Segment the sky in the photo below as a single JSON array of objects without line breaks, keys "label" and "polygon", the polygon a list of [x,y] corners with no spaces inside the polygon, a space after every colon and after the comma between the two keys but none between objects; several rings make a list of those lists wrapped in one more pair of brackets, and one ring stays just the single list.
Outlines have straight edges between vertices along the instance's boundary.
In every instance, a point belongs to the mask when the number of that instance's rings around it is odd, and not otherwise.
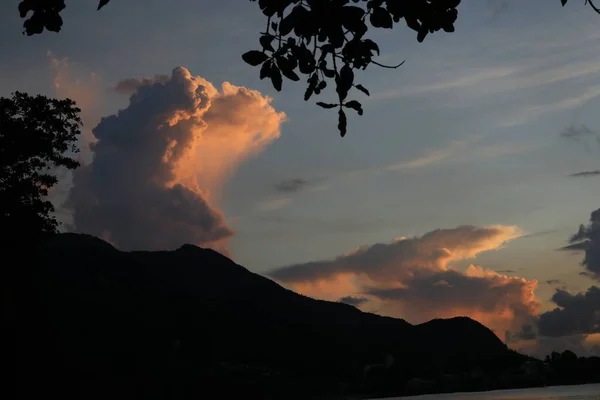
[{"label": "sky", "polygon": [[[65,229],[98,235],[122,249],[175,249],[185,242],[215,248],[251,270],[273,278],[285,286],[314,297],[351,303],[363,310],[404,318],[414,324],[436,317],[468,315],[487,325],[513,348],[534,354],[569,348],[583,355],[600,351],[599,236],[600,159],[600,43],[599,16],[575,1],[563,8],[558,0],[462,0],[454,34],[434,33],[418,44],[415,33],[404,26],[372,34],[382,49],[381,63],[407,62],[397,70],[370,68],[355,78],[370,90],[372,96],[356,95],[365,108],[364,116],[349,116],[349,134],[340,139],[335,115],[303,100],[304,84],[284,81],[284,90],[278,93],[239,57],[247,50],[258,48],[258,34],[265,22],[255,2],[236,0],[209,1],[115,0],[98,13],[90,2],[68,2],[62,32],[25,37],[15,5],[2,4],[1,23],[0,97],[18,91],[73,98],[82,109],[83,129],[81,144],[83,166],[51,192]],[[318,100],[329,101],[334,95],[326,91]]]}]

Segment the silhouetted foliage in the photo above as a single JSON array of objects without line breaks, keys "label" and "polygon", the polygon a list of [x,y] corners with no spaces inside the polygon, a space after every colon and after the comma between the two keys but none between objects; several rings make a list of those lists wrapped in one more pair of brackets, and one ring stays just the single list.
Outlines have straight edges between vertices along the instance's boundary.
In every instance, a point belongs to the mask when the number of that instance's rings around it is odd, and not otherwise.
[{"label": "silhouetted foliage", "polygon": [[78,115],[80,110],[71,99],[60,100],[48,98],[40,95],[32,96],[16,91],[11,98],[0,97],[0,202],[2,206],[0,217],[0,225],[6,235],[7,231],[16,240],[20,240],[19,232],[31,239],[34,235],[52,234],[57,231],[58,223],[52,214],[54,207],[47,198],[48,192],[58,181],[56,174],[57,169],[62,168],[73,169],[79,166],[79,162],[66,154],[67,152],[78,153],[76,143],[81,123]]},{"label": "silhouetted foliage", "polygon": [[[355,80],[354,70],[366,70],[371,64],[381,67],[394,69],[400,67],[404,61],[396,65],[384,65],[374,60],[380,53],[378,44],[366,36],[371,28],[391,29],[402,20],[415,32],[418,41],[422,42],[427,35],[439,31],[454,32],[460,0],[258,0],[258,6],[267,19],[265,28],[260,34],[259,41],[261,49],[248,51],[242,55],[243,60],[251,66],[260,67],[260,79],[268,78],[277,92],[282,90],[284,77],[292,81],[301,81],[300,75],[307,76],[307,86],[304,96],[305,101],[323,92],[332,80],[338,98],[334,103],[316,102],[321,108],[338,110],[338,129],[342,137],[347,133],[347,121],[346,110],[350,108],[362,116],[363,110],[360,101],[347,99],[349,92],[353,87],[369,97],[369,90]],[[65,7],[65,0],[22,0],[19,5],[21,19],[32,13],[24,22],[25,34],[30,35],[42,33],[44,29],[59,32],[63,23],[60,13]],[[600,9],[590,0],[585,3],[600,15]],[[103,8],[111,0],[100,0],[97,9]],[[561,0],[564,7],[568,0]]]},{"label": "silhouetted foliage", "polygon": [[566,384],[580,384],[590,382],[600,382],[600,357],[579,357],[569,349],[561,353],[554,351],[544,359],[548,369],[548,383],[561,385]]}]

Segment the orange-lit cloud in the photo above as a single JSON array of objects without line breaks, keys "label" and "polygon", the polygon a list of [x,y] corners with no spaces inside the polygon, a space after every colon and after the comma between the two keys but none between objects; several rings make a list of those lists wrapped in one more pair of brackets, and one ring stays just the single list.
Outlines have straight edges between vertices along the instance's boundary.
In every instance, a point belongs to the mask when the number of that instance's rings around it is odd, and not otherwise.
[{"label": "orange-lit cloud", "polygon": [[77,105],[81,110],[80,116],[83,123],[82,131],[81,146],[83,161],[87,162],[91,161],[89,151],[88,144],[94,142],[95,138],[92,132],[92,128],[97,125],[101,118],[101,110],[103,87],[102,81],[98,74],[93,72],[89,73],[84,73],[77,66],[70,63],[68,57],[59,57],[49,51],[47,54],[54,77],[53,84],[56,98],[69,98],[75,101]]},{"label": "orange-lit cloud", "polygon": [[72,211],[76,230],[104,237],[124,249],[170,249],[189,243],[212,247],[222,251],[226,248],[226,241],[233,234],[218,206],[219,195],[223,186],[244,160],[260,153],[269,143],[278,138],[285,115],[276,111],[270,104],[270,98],[262,96],[259,92],[225,83],[218,91],[211,83],[181,67],[174,69],[170,77],[160,76],[142,79],[130,79],[115,85],[121,93],[130,93],[129,105],[115,114],[103,119],[92,131],[97,142],[93,144],[94,161],[76,172],[67,205]]},{"label": "orange-lit cloud", "polygon": [[[86,73],[75,64],[71,63],[67,57],[60,57],[49,51],[47,55],[53,77],[52,84],[54,91],[54,97],[61,99],[68,98],[76,102],[76,106],[81,109],[79,116],[84,124],[81,128],[82,134],[78,139],[78,147],[81,151],[75,157],[81,164],[91,163],[92,155],[89,145],[95,141],[92,129],[100,120],[102,115],[101,108],[104,91],[100,77],[95,73]],[[57,220],[71,224],[72,216],[62,206],[69,192],[72,182],[72,176],[71,171],[62,168],[55,171],[59,179],[58,184],[49,190],[50,199],[55,207]]]},{"label": "orange-lit cloud", "polygon": [[386,244],[381,243],[363,247],[329,261],[320,261],[288,266],[270,272],[272,277],[306,295],[329,300],[338,300],[346,296],[369,298],[370,302],[361,302],[361,308],[380,308],[379,313],[404,318],[413,323],[419,323],[438,317],[469,316],[485,324],[503,338],[506,331],[518,333],[524,325],[534,323],[539,304],[534,292],[538,282],[516,277],[511,277],[478,266],[472,265],[463,271],[454,268],[450,263],[472,258],[483,252],[497,249],[507,242],[520,236],[521,232],[514,226],[495,225],[483,227],[463,226],[452,229],[439,229],[418,237],[407,239],[401,238]]}]

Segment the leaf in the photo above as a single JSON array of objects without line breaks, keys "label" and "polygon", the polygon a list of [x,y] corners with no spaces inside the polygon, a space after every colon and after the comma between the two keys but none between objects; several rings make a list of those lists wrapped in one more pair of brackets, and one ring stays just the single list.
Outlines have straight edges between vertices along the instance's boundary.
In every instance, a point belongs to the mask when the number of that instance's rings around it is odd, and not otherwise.
[{"label": "leaf", "polygon": [[563,7],[566,5],[568,0],[561,0],[561,3]]},{"label": "leaf", "polygon": [[314,59],[301,59],[299,62],[299,68],[301,73],[305,74],[309,74],[315,71],[316,65]]},{"label": "leaf", "polygon": [[275,37],[274,35],[266,34],[268,35],[264,35],[259,38],[259,41],[263,49],[269,51],[274,52],[275,50],[272,45],[272,41],[276,38]]},{"label": "leaf", "polygon": [[336,78],[336,85],[337,83],[336,92],[338,93],[340,101],[344,101],[347,96],[348,92],[351,88],[353,84],[354,78],[354,74],[351,67],[347,63],[340,69],[339,79]]},{"label": "leaf", "polygon": [[305,92],[304,96],[304,100],[307,101],[308,101],[314,92],[314,88],[310,86],[308,86]]},{"label": "leaf", "polygon": [[363,85],[359,84],[354,86],[356,87],[355,88],[362,92],[368,96],[370,96],[370,93]]},{"label": "leaf", "polygon": [[35,34],[41,34],[44,29],[44,24],[42,19],[38,13],[34,13],[31,18],[25,21],[23,25],[26,33],[29,37]]},{"label": "leaf", "polygon": [[346,135],[347,131],[347,118],[345,112],[341,108],[338,113],[338,129],[340,133],[340,136],[343,137]]},{"label": "leaf", "polygon": [[325,67],[322,67],[321,69],[323,73],[327,78],[331,78],[335,77],[335,70],[329,69]]},{"label": "leaf", "polygon": [[281,73],[282,72],[284,76],[293,81],[299,81],[300,79],[298,75],[292,70],[281,69]]},{"label": "leaf", "polygon": [[296,56],[298,61],[300,72],[304,74],[309,74],[313,72],[316,67],[316,62],[310,50],[302,42],[300,47],[299,45],[293,49],[297,54]]},{"label": "leaf", "polygon": [[111,1],[109,0],[100,0],[98,5],[97,10],[99,10],[109,3]]},{"label": "leaf", "polygon": [[344,64],[340,71],[340,77],[344,85],[349,89],[353,85],[354,79],[354,73],[352,69],[349,64]]},{"label": "leaf", "polygon": [[307,101],[312,95],[317,87],[318,81],[318,76],[315,72],[315,74],[311,75],[309,79],[308,80],[309,85],[308,85],[304,95],[304,100]]},{"label": "leaf", "polygon": [[57,32],[59,32],[63,24],[63,21],[61,17],[58,13],[50,13],[47,15],[47,19],[45,23],[45,28],[50,31]]},{"label": "leaf", "polygon": [[27,14],[31,11],[31,5],[30,3],[25,1],[21,1],[18,6],[19,14],[20,14],[20,18],[25,18]]},{"label": "leaf", "polygon": [[445,32],[450,33],[454,32],[455,31],[455,27],[454,27],[453,23],[449,22],[445,22],[442,27]]},{"label": "leaf", "polygon": [[328,52],[329,53],[334,53],[335,51],[335,47],[331,44],[327,43],[329,44],[323,44],[325,45],[321,46],[321,54],[322,52],[321,59],[324,59]]},{"label": "leaf", "polygon": [[316,104],[321,107],[327,109],[331,109],[339,106],[338,104],[328,103],[321,102],[317,102]]},{"label": "leaf", "polygon": [[375,51],[379,57],[380,54],[380,50],[378,45],[373,40],[369,39],[365,39],[363,42],[369,49]]},{"label": "leaf", "polygon": [[423,42],[423,41],[427,35],[428,34],[428,30],[425,28],[424,30],[423,28],[418,32],[417,37],[417,39],[419,43]]},{"label": "leaf", "polygon": [[271,76],[271,67],[272,61],[270,60],[266,60],[262,65],[260,72],[260,77],[261,81],[263,79]]},{"label": "leaf", "polygon": [[308,43],[314,32],[315,27],[313,22],[311,20],[310,11],[304,7],[298,7],[296,13],[297,14],[294,29],[294,34],[300,38],[308,39]]},{"label": "leaf", "polygon": [[415,31],[419,32],[421,28],[421,25],[417,19],[410,17],[406,16],[408,17],[405,17],[405,21],[408,27]]},{"label": "leaf", "polygon": [[353,109],[360,115],[363,115],[363,111],[362,106],[359,102],[355,100],[351,100],[344,104],[345,107]]},{"label": "leaf", "polygon": [[281,72],[277,66],[273,62],[271,65],[271,76],[270,74],[271,81],[273,86],[278,92],[282,90],[282,77]]},{"label": "leaf", "polygon": [[342,9],[341,14],[345,23],[349,20],[358,20],[362,19],[365,13],[364,9],[361,8],[356,6],[344,6]]},{"label": "leaf", "polygon": [[252,66],[257,66],[265,61],[269,59],[268,55],[260,51],[256,50],[252,50],[243,54],[242,57],[245,62]]},{"label": "leaf", "polygon": [[354,33],[356,36],[360,37],[366,33],[368,29],[362,18],[363,18],[365,12],[362,8],[354,6],[344,6],[341,13],[343,27]]},{"label": "leaf", "polygon": [[393,21],[391,15],[384,8],[380,7],[374,7],[371,12],[370,19],[371,24],[375,27],[380,28],[386,28],[391,29],[393,26]]},{"label": "leaf", "polygon": [[279,25],[279,32],[281,36],[285,36],[289,34],[294,28],[296,23],[297,18],[295,17],[298,15],[296,6],[287,16],[282,19]]}]

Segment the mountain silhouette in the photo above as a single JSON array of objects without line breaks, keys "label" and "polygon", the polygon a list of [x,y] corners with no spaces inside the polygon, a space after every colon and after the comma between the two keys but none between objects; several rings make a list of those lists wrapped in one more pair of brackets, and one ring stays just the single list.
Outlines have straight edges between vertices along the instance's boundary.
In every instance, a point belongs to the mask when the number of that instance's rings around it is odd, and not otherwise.
[{"label": "mountain silhouette", "polygon": [[437,319],[421,325],[413,325],[403,320],[363,312],[350,305],[313,299],[293,292],[262,276],[251,272],[215,251],[186,244],[174,251],[143,251],[123,252],[94,236],[68,233],[58,235],[43,243],[35,253],[36,266],[30,276],[30,322],[24,325],[22,368],[30,376],[43,376],[44,391],[56,390],[64,396],[95,398],[117,397],[162,398],[201,396],[214,389],[224,397],[255,394],[267,398],[313,398],[321,394],[326,396],[359,390],[369,365],[395,372],[396,380],[473,371],[492,371],[522,362],[525,357],[509,350],[491,330],[469,318]]}]

